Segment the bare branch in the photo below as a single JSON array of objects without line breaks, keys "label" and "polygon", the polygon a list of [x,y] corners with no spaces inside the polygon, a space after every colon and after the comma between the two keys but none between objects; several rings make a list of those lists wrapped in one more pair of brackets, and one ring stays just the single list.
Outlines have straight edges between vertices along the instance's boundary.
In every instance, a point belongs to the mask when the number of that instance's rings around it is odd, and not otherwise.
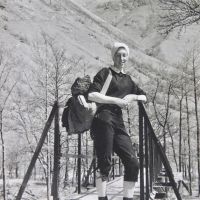
[{"label": "bare branch", "polygon": [[160,22],[159,26],[158,26],[160,30],[167,34],[174,29],[179,28],[181,29],[186,26],[196,23],[198,23],[200,19],[200,1],[198,0],[159,0],[161,4],[160,5],[162,11],[163,11],[161,16],[160,17]]}]

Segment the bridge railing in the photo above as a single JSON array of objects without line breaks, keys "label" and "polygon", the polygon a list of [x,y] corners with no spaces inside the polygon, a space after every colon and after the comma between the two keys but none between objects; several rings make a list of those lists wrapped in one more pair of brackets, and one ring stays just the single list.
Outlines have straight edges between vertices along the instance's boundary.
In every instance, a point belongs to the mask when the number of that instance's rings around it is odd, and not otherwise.
[{"label": "bridge railing", "polygon": [[[140,171],[140,200],[147,200],[152,199],[152,195],[156,186],[169,186],[173,188],[175,194],[177,199],[181,200],[181,197],[177,188],[177,185],[174,179],[173,173],[171,168],[167,157],[160,142],[156,136],[153,129],[148,116],[142,103],[140,102],[138,103],[139,109],[139,149]],[[167,178],[164,178],[170,180],[167,182],[161,182],[159,178],[159,176],[164,173]],[[164,191],[163,194],[165,194]]]},{"label": "bridge railing", "polygon": [[[161,144],[156,136],[149,120],[148,116],[142,103],[139,101],[139,149],[140,171],[140,200],[147,200],[152,199],[151,196],[155,186],[159,182],[158,178],[163,168],[169,180],[167,185],[172,187],[176,196],[178,200],[182,200],[178,190],[168,159],[164,152]],[[59,180],[60,156],[61,158],[60,150],[59,117],[59,109],[58,104],[56,101],[51,112],[47,121],[40,139],[33,156],[24,178],[22,184],[16,197],[16,200],[21,200],[23,194],[29,179],[32,171],[43,145],[49,129],[52,123],[53,119],[55,119],[55,128],[54,155],[54,175],[53,179],[52,192],[53,199],[55,200],[59,199],[59,191],[58,193]],[[82,157],[81,150],[81,135],[78,135],[78,139],[79,143],[78,148],[79,148],[77,158],[78,156],[78,191],[80,194],[81,186],[81,161]],[[93,183],[95,187],[96,158],[94,154],[93,160],[88,171],[87,179],[93,173]],[[114,166],[118,164],[119,170],[117,171],[121,172],[121,165],[120,161],[115,163],[115,156],[113,156],[113,168],[112,177],[115,178],[116,174]],[[87,185],[87,180],[85,181],[86,185]]]}]

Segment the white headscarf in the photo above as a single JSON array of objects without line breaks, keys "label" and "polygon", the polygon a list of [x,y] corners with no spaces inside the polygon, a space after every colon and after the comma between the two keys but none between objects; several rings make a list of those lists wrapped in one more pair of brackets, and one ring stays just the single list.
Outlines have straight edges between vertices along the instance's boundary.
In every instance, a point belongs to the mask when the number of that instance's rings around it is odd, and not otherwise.
[{"label": "white headscarf", "polygon": [[118,42],[115,42],[113,45],[112,49],[111,50],[112,57],[113,59],[115,54],[119,48],[123,48],[127,51],[128,57],[129,55],[129,48],[126,44]]}]

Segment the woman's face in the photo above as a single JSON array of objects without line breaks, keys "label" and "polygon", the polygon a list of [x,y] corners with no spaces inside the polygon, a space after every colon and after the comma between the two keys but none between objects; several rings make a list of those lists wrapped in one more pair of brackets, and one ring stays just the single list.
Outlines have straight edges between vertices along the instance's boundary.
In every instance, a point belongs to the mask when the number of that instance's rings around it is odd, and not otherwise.
[{"label": "woman's face", "polygon": [[114,66],[118,68],[119,69],[121,69],[127,61],[128,59],[128,54],[125,48],[119,48],[115,54],[113,59],[114,61]]}]

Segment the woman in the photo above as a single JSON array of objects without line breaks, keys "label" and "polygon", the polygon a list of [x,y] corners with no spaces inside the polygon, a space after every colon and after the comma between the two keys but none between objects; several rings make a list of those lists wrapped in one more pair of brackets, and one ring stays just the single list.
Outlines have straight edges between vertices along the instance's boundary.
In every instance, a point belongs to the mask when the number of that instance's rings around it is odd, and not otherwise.
[{"label": "woman", "polygon": [[[132,81],[131,77],[124,72],[124,68],[129,56],[129,49],[127,45],[123,43],[114,43],[114,44],[111,50],[114,65],[109,68],[104,68],[100,70],[94,78],[94,80],[89,90],[88,99],[101,104],[99,108],[92,124],[91,130],[94,140],[94,145],[96,150],[98,166],[100,174],[96,181],[99,200],[107,200],[106,191],[106,184],[111,168],[111,158],[113,150],[121,159],[125,169],[124,176],[124,189],[123,193],[124,197],[123,200],[132,200],[134,191],[135,182],[137,182],[139,170],[139,164],[134,152],[130,138],[125,129],[122,116],[122,109],[125,109],[133,101],[141,100],[142,101],[146,101],[146,97],[144,92]],[[111,70],[112,76],[112,80],[107,91],[106,96],[100,93],[102,87],[108,75],[110,69]]]}]

